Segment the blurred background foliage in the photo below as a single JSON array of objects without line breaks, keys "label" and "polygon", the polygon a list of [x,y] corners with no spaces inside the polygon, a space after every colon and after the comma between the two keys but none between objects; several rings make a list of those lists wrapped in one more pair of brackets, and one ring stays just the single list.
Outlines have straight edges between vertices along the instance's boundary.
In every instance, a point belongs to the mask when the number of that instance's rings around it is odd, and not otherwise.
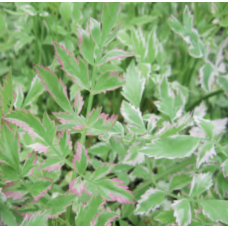
[{"label": "blurred background foliage", "polygon": [[[199,84],[199,70],[203,64],[203,60],[189,55],[187,45],[183,39],[172,31],[168,22],[170,15],[174,15],[181,23],[184,19],[183,13],[186,4],[194,16],[193,26],[199,33],[200,38],[210,51],[209,58],[212,62],[216,61],[216,54],[220,44],[228,35],[228,3],[208,3],[204,2],[198,3],[129,3],[124,3],[117,24],[122,21],[121,30],[116,39],[108,48],[119,47],[136,54],[136,63],[142,75],[146,77],[147,81],[140,108],[144,114],[158,112],[154,103],[158,98],[158,92],[153,79],[164,74],[172,81],[176,81],[189,89],[189,97],[186,107],[186,111],[192,111],[203,99],[208,107],[207,118],[215,119],[227,117],[228,100],[223,91],[217,84],[212,85],[213,92],[207,93]],[[54,54],[53,40],[67,47],[75,56],[79,55],[77,28],[87,28],[91,17],[101,21],[103,3],[67,3],[44,2],[40,3],[0,3],[0,81],[8,72],[11,66],[15,91],[22,90],[22,94],[25,98],[36,73],[32,64],[38,64],[51,67],[67,86],[69,95],[73,99],[77,88],[61,69],[59,64]],[[103,106],[103,112],[119,114],[120,105],[123,98],[120,93],[121,89],[100,94],[95,97],[93,106]],[[42,90],[36,100],[25,107],[41,117],[46,109],[51,116],[51,112],[61,111],[59,107],[48,93]],[[144,43],[156,29],[156,45],[158,45],[158,53],[154,54],[155,50],[151,49],[147,50],[150,54],[150,58],[144,61],[141,57],[145,47]],[[104,66],[110,69],[124,73],[133,57],[122,61],[115,60]],[[85,103],[82,114],[85,115],[88,99],[87,91],[82,91]],[[227,65],[228,51],[225,50],[223,62]],[[151,72],[145,72],[145,64],[151,64]],[[122,121],[121,114],[118,121]]]}]

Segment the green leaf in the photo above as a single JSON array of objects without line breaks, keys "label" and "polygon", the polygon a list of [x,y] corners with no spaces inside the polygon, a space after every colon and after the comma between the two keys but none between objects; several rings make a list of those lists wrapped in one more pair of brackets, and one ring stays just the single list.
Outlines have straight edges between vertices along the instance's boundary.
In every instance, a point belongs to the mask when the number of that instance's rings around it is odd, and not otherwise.
[{"label": "green leaf", "polygon": [[90,31],[93,39],[95,43],[99,46],[100,46],[101,42],[101,26],[100,22],[99,22],[93,18],[90,18]]},{"label": "green leaf", "polygon": [[200,68],[200,82],[204,90],[207,90],[205,91],[209,92],[211,91],[211,87],[214,82],[215,78],[215,71],[213,66],[210,62],[206,62],[203,66],[204,67]]},{"label": "green leaf", "polygon": [[31,104],[33,101],[35,99],[40,95],[43,93],[44,89],[43,85],[39,79],[38,76],[35,76],[32,81],[29,91],[24,101],[23,106],[23,107],[27,107],[26,106]]},{"label": "green leaf", "polygon": [[19,136],[14,134],[13,130],[9,130],[11,129],[5,124],[7,123],[3,123],[1,126],[1,130],[0,147],[1,148],[0,153],[0,160],[6,161],[5,162],[19,173],[20,171],[20,158],[19,160],[20,146],[18,137]]},{"label": "green leaf", "polygon": [[88,68],[86,64],[81,60],[81,58],[76,59],[73,54],[69,52],[70,51],[57,43],[58,42],[53,41],[54,46],[55,50],[55,54],[57,57],[59,62],[62,67],[62,68],[66,73],[67,75],[71,77],[74,82],[75,83],[81,87],[87,90],[91,89],[90,88],[90,85],[88,73]]},{"label": "green leaf", "polygon": [[175,218],[173,214],[174,214],[174,211],[172,210],[168,210],[170,211],[164,211],[160,213],[156,216],[153,218],[157,221],[161,222],[162,224],[169,225],[175,223]]},{"label": "green leaf", "polygon": [[183,107],[185,103],[185,99],[180,90],[176,97],[173,91],[172,92],[166,77],[165,78],[164,76],[159,89],[160,95],[160,101],[156,101],[155,103],[159,110],[160,111],[165,114],[169,116],[172,121],[179,117],[181,115]]},{"label": "green leaf", "polygon": [[218,76],[218,81],[219,85],[223,88],[226,94],[227,97],[228,95],[228,76],[220,76],[219,78]]},{"label": "green leaf", "polygon": [[126,74],[124,74],[125,80],[126,78],[126,83],[123,87],[123,90],[121,94],[132,104],[136,107],[136,108],[140,106],[140,104],[142,96],[145,86],[145,79],[141,79],[140,76],[140,74],[138,70],[135,65],[134,60],[132,60],[127,70]]},{"label": "green leaf", "polygon": [[110,51],[99,60],[97,64],[100,65],[102,65],[112,60],[116,59],[129,57],[135,55],[133,54],[128,52],[120,49],[114,49]]},{"label": "green leaf", "polygon": [[17,225],[15,217],[12,212],[13,211],[9,210],[6,206],[4,206],[0,208],[0,214],[3,221],[5,225],[11,226],[15,226]]},{"label": "green leaf", "polygon": [[141,112],[140,112],[139,108],[136,109],[135,107],[125,101],[123,101],[121,107],[121,113],[126,121],[130,124],[130,127],[132,124],[131,130],[135,132],[137,135],[137,133],[140,134],[146,133],[146,131],[145,126],[143,121]]},{"label": "green leaf", "polygon": [[41,81],[45,88],[55,100],[65,111],[69,112],[73,112],[70,102],[67,96],[67,91],[66,87],[63,83],[61,79],[59,80],[56,75],[52,72],[51,72],[49,68],[36,65],[35,69],[36,69],[38,76],[41,80]]},{"label": "green leaf", "polygon": [[182,200],[178,200],[173,203],[172,206],[174,209],[174,217],[176,217],[176,222],[177,222],[179,226],[186,226],[190,224],[191,222],[192,217],[190,204],[188,200],[186,199],[180,199]]},{"label": "green leaf", "polygon": [[3,179],[6,180],[18,180],[19,178],[18,174],[15,169],[8,165],[6,165],[0,164],[1,174]]},{"label": "green leaf", "polygon": [[16,108],[20,109],[22,106],[22,105],[24,98],[24,94],[22,89],[21,84],[18,83],[15,90],[16,94],[16,98],[14,104],[15,108]]},{"label": "green leaf", "polygon": [[87,151],[83,145],[81,145],[78,141],[77,146],[77,150],[72,162],[75,169],[80,175],[84,173],[87,167],[89,161],[89,157],[87,153]]},{"label": "green leaf", "polygon": [[48,209],[52,209],[50,216],[53,218],[57,218],[58,216],[59,215],[66,211],[66,208],[71,205],[73,200],[74,200],[76,196],[72,194],[66,194],[62,195],[58,195],[57,197],[51,199],[47,202],[46,206]]},{"label": "green leaf", "polygon": [[150,211],[152,211],[158,208],[164,200],[165,198],[165,193],[159,190],[150,188],[150,189],[145,192],[141,197],[141,198],[138,202],[137,206],[134,213],[140,215],[149,215]]},{"label": "green leaf", "polygon": [[192,178],[189,174],[181,173],[182,174],[175,175],[172,177],[169,188],[171,190],[176,190],[181,189],[189,184],[190,184],[190,183],[192,179]]},{"label": "green leaf", "polygon": [[98,78],[94,88],[92,91],[93,94],[97,94],[102,92],[105,93],[107,92],[105,91],[111,91],[116,89],[122,86],[125,82],[124,78],[120,75],[119,76],[117,71],[117,73],[109,72],[109,71],[105,73],[100,75]]},{"label": "green leaf", "polygon": [[[93,155],[95,156],[104,157],[106,158],[110,149],[109,143],[103,142],[99,142],[97,143],[88,149],[88,152]],[[105,158],[104,160],[106,160]]]},{"label": "green leaf", "polygon": [[37,154],[33,152],[31,152],[28,156],[25,162],[22,170],[22,174],[20,174],[24,177],[27,176],[31,174],[33,169],[34,169],[35,164],[37,160]]},{"label": "green leaf", "polygon": [[202,118],[196,118],[196,121],[204,131],[209,138],[210,139],[212,139],[214,130],[214,126],[215,127],[212,121],[211,120],[207,120]]},{"label": "green leaf", "polygon": [[183,135],[178,135],[180,136],[176,136],[159,139],[153,140],[153,142],[149,144],[146,144],[143,148],[139,150],[140,153],[144,153],[150,157],[155,157],[156,159],[163,158],[171,159],[178,158],[182,158],[191,156],[191,154],[195,151],[198,146],[200,139],[191,136]]},{"label": "green leaf", "polygon": [[13,103],[13,92],[12,75],[11,70],[10,68],[9,73],[5,78],[3,82],[3,86],[0,86],[0,106],[3,112],[3,113],[7,113],[9,109],[9,108]]},{"label": "green leaf", "polygon": [[102,21],[102,28],[101,43],[103,44],[107,38],[113,27],[118,17],[121,7],[120,8],[120,3],[116,2],[108,2],[103,4]]},{"label": "green leaf", "polygon": [[225,223],[226,224],[228,224],[227,207],[228,209],[228,201],[224,200],[206,200],[204,201],[200,201],[199,203],[201,206],[203,210],[203,214],[209,217],[211,220],[216,221],[221,221]]},{"label": "green leaf", "polygon": [[90,226],[91,222],[95,217],[95,215],[101,211],[101,209],[100,207],[103,202],[103,201],[100,195],[95,195],[97,196],[93,196],[92,200],[84,207],[81,207],[80,211],[77,214],[76,221],[76,225],[79,226]]},{"label": "green leaf", "polygon": [[86,31],[82,29],[78,29],[79,44],[78,45],[80,49],[80,51],[83,56],[89,64],[94,65],[94,55],[95,45],[90,34]]},{"label": "green leaf", "polygon": [[44,194],[47,193],[48,190],[51,189],[52,185],[52,181],[47,179],[43,179],[42,178],[35,180],[31,186],[29,186],[29,191],[32,195],[35,201],[36,201],[42,197],[43,197]]},{"label": "green leaf", "polygon": [[70,23],[71,17],[73,6],[71,2],[62,2],[59,8],[60,13],[61,17],[65,23]]},{"label": "green leaf", "polygon": [[100,179],[104,177],[108,174],[110,173],[114,166],[113,164],[108,164],[104,163],[103,165],[98,168],[94,171],[92,176],[91,179],[93,181]]},{"label": "green leaf", "polygon": [[221,164],[223,174],[225,178],[228,177],[228,159],[226,159],[222,164],[222,166]]},{"label": "green leaf", "polygon": [[196,176],[194,176],[191,184],[190,197],[195,197],[199,195],[205,191],[209,189],[210,189],[213,184],[212,180],[212,176],[211,173],[203,173]]}]

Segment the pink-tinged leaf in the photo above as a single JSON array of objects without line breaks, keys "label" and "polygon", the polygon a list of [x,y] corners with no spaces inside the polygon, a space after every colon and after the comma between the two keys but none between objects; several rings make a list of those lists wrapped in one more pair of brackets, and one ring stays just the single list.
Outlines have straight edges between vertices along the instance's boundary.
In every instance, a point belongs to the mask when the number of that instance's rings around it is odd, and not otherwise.
[{"label": "pink-tinged leaf", "polygon": [[93,89],[92,93],[95,94],[102,93],[100,92],[106,93],[106,91],[112,91],[120,87],[125,84],[125,81],[122,75],[119,76],[117,71],[117,73],[116,73],[108,71],[103,74],[102,74],[99,76],[94,89]]},{"label": "pink-tinged leaf", "polygon": [[228,118],[225,118],[221,119],[217,119],[212,121],[214,125],[214,130],[213,135],[215,136],[219,134],[224,133],[226,130],[226,126]]},{"label": "pink-tinged leaf", "polygon": [[89,24],[90,33],[92,37],[94,42],[99,46],[100,46],[101,40],[101,26],[100,22],[99,22],[96,20],[92,18],[90,18],[90,26]]},{"label": "pink-tinged leaf", "polygon": [[12,198],[13,200],[17,200],[22,198],[23,196],[27,194],[27,190],[26,192],[24,191],[11,191],[14,190],[10,187],[16,187],[14,183],[13,182],[9,182],[6,184],[7,185],[3,187],[2,191],[5,195],[8,198]]},{"label": "pink-tinged leaf", "polygon": [[42,151],[45,155],[49,150],[49,147],[44,145],[41,143],[35,143],[28,146],[29,147],[33,149],[33,150],[39,152],[37,153],[42,153]]},{"label": "pink-tinged leaf", "polygon": [[111,172],[115,165],[114,164],[104,163],[102,165],[95,170],[92,176],[91,180],[94,180],[92,181],[99,179],[100,179],[105,176],[109,174]]},{"label": "pink-tinged leaf", "polygon": [[76,178],[70,182],[69,187],[69,192],[71,192],[72,190],[73,194],[81,196],[84,189],[84,184],[80,177],[78,177]]},{"label": "pink-tinged leaf", "polygon": [[78,91],[75,97],[74,106],[75,111],[78,115],[81,111],[84,103],[83,98],[81,95],[80,91]]},{"label": "pink-tinged leaf", "polygon": [[44,160],[40,168],[41,169],[44,171],[46,171],[50,172],[56,169],[58,170],[59,173],[61,169],[61,168],[64,164],[65,163],[61,160],[60,159],[59,157],[55,158],[56,157],[49,157],[51,158],[46,158],[48,159]]},{"label": "pink-tinged leaf", "polygon": [[56,117],[63,125],[64,127],[65,125],[68,129],[71,128],[74,130],[80,130],[85,128],[85,118],[80,116],[78,116],[74,114],[69,114],[58,112],[60,113],[53,113]]},{"label": "pink-tinged leaf", "polygon": [[88,31],[82,29],[78,29],[78,35],[79,41],[78,45],[81,53],[82,55],[86,60],[89,64],[94,65],[94,56],[95,44],[92,39],[92,37],[88,32]]},{"label": "pink-tinged leaf", "polygon": [[35,201],[37,201],[47,193],[49,189],[50,190],[52,188],[53,180],[46,178],[43,177],[43,178],[36,179],[30,187],[30,192],[33,197]]},{"label": "pink-tinged leaf", "polygon": [[101,65],[110,61],[116,59],[124,58],[133,56],[135,55],[131,53],[123,50],[121,49],[114,49],[110,51],[106,54],[106,55],[102,57],[98,63],[98,65]]},{"label": "pink-tinged leaf", "polygon": [[62,67],[61,69],[65,71],[67,75],[71,77],[74,82],[81,87],[87,90],[89,90],[90,85],[89,80],[88,72],[88,68],[87,66],[80,58],[76,59],[73,54],[69,52],[70,51],[57,43],[58,42],[53,41],[54,46],[55,50],[55,54],[57,57],[58,61]]},{"label": "pink-tinged leaf", "polygon": [[81,145],[78,141],[77,146],[77,150],[72,162],[75,169],[79,174],[83,174],[85,171],[87,167],[89,161],[89,157],[87,151],[83,145]]},{"label": "pink-tinged leaf", "polygon": [[[89,126],[87,129],[87,135],[101,135],[108,131],[108,130],[112,128],[116,121],[118,117],[118,115],[114,115],[114,114],[109,118],[108,119],[108,114],[102,113],[99,114],[98,118],[96,118],[96,117],[100,110],[95,108],[89,117],[88,124],[89,122]],[[94,112],[94,116],[93,114]]]},{"label": "pink-tinged leaf", "polygon": [[4,119],[7,121],[20,127],[24,130],[28,132],[28,134],[34,137],[36,137],[41,139],[45,139],[46,133],[44,126],[41,123],[33,114],[26,110],[17,110],[15,111],[9,112],[9,113],[5,115]]},{"label": "pink-tinged leaf", "polygon": [[61,79],[58,79],[56,75],[47,67],[36,65],[35,68],[37,72],[38,76],[41,80],[41,81],[44,86],[44,87],[59,105],[66,111],[72,113],[73,111],[69,100],[67,94],[67,89],[65,85],[63,83]]},{"label": "pink-tinged leaf", "polygon": [[130,190],[129,192],[128,186],[122,185],[123,181],[116,178],[112,178],[114,179],[104,179],[96,180],[94,183],[94,184],[97,188],[99,193],[105,201],[116,201],[120,203],[134,204],[134,199],[132,194]]}]

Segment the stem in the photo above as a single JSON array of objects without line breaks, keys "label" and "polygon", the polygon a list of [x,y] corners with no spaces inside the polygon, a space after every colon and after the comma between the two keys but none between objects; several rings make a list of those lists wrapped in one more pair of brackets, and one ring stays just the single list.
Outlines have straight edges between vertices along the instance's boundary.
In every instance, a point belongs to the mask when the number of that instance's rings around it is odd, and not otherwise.
[{"label": "stem", "polygon": [[187,107],[186,110],[187,112],[192,110],[198,105],[202,102],[201,101],[205,100],[211,97],[219,94],[224,92],[224,90],[222,89],[218,89],[220,90],[217,90],[213,92],[207,94],[196,101],[192,104]]}]

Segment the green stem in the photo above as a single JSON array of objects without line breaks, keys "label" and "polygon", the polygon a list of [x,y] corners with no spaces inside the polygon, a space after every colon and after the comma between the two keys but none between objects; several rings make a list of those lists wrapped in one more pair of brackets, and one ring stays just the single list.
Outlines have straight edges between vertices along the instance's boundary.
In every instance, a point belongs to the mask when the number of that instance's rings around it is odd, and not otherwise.
[{"label": "green stem", "polygon": [[211,97],[219,94],[224,92],[224,90],[222,89],[218,89],[220,90],[217,90],[213,92],[207,94],[196,101],[187,107],[186,110],[187,112],[192,110],[202,102],[202,101],[207,99]]}]

